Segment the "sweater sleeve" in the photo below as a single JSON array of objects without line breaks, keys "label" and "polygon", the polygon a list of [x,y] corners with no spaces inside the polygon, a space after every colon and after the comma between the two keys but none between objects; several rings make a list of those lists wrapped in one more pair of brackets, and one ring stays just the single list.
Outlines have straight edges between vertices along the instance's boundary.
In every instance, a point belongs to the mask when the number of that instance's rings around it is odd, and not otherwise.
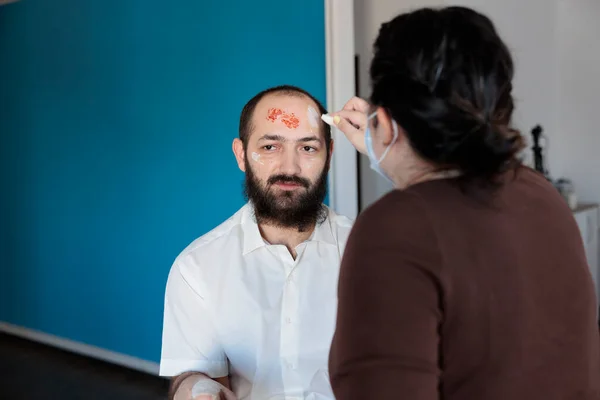
[{"label": "sweater sleeve", "polygon": [[360,215],[350,236],[342,262],[339,284],[337,325],[330,353],[330,376],[336,400],[379,398],[386,399],[437,400],[440,373],[438,348],[440,344],[439,330],[441,321],[440,269],[441,259],[437,246],[435,233],[418,197],[400,191],[389,194]]}]

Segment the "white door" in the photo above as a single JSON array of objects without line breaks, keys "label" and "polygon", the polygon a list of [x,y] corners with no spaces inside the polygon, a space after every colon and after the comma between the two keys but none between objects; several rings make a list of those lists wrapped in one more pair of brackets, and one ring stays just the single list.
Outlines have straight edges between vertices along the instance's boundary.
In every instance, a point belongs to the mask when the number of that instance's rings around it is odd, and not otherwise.
[{"label": "white door", "polygon": [[598,254],[599,250],[598,241],[598,208],[593,208],[582,211],[576,212],[574,216],[580,231],[584,245],[589,268],[594,282],[596,293],[596,301],[600,301],[599,260]]},{"label": "white door", "polygon": [[595,284],[597,301],[600,301],[599,273],[598,254],[599,249],[598,246],[598,208],[589,209],[585,214],[586,220],[586,228],[584,240],[585,241],[586,253],[590,270]]}]

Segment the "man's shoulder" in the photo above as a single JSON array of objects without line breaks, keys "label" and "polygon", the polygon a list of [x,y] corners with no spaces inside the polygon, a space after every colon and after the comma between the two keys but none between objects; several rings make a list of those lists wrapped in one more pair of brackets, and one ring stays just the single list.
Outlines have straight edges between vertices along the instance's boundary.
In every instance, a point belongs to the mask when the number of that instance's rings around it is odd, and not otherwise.
[{"label": "man's shoulder", "polygon": [[337,213],[328,207],[328,220],[331,227],[332,232],[334,235],[339,246],[345,247],[346,242],[354,224],[354,220],[351,219],[343,215]]},{"label": "man's shoulder", "polygon": [[198,255],[198,253],[209,252],[233,241],[241,239],[241,234],[239,229],[248,211],[248,205],[246,204],[230,217],[219,225],[190,243],[178,256],[179,259],[192,255]]},{"label": "man's shoulder", "polygon": [[[171,266],[169,276],[180,276],[192,287],[195,292],[200,293],[204,296],[210,293],[210,289],[219,277],[218,272],[228,256],[235,256],[235,249],[240,249],[241,254],[243,235],[241,227],[247,215],[247,206],[245,205],[229,218],[205,234],[199,237],[192,242],[179,253]],[[172,286],[168,286],[168,291],[177,290]]]},{"label": "man's shoulder", "polygon": [[337,213],[327,206],[328,211],[328,218],[332,227],[336,229],[343,230],[351,230],[351,229],[355,221],[343,215]]}]

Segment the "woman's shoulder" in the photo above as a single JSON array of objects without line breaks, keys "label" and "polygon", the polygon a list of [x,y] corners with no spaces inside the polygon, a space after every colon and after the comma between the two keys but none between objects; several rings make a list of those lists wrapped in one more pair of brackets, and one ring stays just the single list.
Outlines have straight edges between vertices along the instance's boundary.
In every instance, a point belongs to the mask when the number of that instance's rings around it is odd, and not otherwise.
[{"label": "woman's shoulder", "polygon": [[391,191],[372,204],[365,212],[373,215],[388,214],[392,214],[404,217],[419,216],[426,212],[432,203],[455,196],[455,194],[461,190],[457,189],[457,185],[450,180],[438,180],[434,181],[429,181],[417,184],[403,190],[398,189]]},{"label": "woman's shoulder", "polygon": [[364,215],[369,216],[386,216],[396,215],[413,214],[418,210],[422,210],[423,206],[422,202],[421,195],[418,191],[408,190],[401,190],[395,189],[384,195],[364,210],[359,217]]},{"label": "woman's shoulder", "polygon": [[386,194],[363,211],[358,217],[355,223],[355,231],[360,230],[365,235],[371,235],[378,236],[382,232],[391,237],[406,236],[415,236],[419,231],[423,235],[427,235],[432,234],[432,226],[428,215],[427,206],[428,202],[423,199],[418,191],[408,190],[395,190]]},{"label": "woman's shoulder", "polygon": [[395,268],[400,266],[403,260],[410,260],[411,265],[437,273],[441,267],[441,257],[436,230],[426,206],[418,194],[410,190],[398,191],[388,193],[362,212],[357,219],[350,236],[345,255],[346,264],[356,262],[369,254],[378,254],[370,257],[370,261],[381,266],[387,265],[386,262],[393,264]]}]

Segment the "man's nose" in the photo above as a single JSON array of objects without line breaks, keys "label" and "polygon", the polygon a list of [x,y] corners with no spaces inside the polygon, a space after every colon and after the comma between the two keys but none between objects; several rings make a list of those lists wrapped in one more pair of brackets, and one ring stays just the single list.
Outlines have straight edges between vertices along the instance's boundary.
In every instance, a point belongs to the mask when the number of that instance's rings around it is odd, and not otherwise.
[{"label": "man's nose", "polygon": [[300,174],[301,170],[298,155],[291,151],[286,151],[282,156],[281,165],[280,169],[282,174],[291,175],[295,175]]}]

